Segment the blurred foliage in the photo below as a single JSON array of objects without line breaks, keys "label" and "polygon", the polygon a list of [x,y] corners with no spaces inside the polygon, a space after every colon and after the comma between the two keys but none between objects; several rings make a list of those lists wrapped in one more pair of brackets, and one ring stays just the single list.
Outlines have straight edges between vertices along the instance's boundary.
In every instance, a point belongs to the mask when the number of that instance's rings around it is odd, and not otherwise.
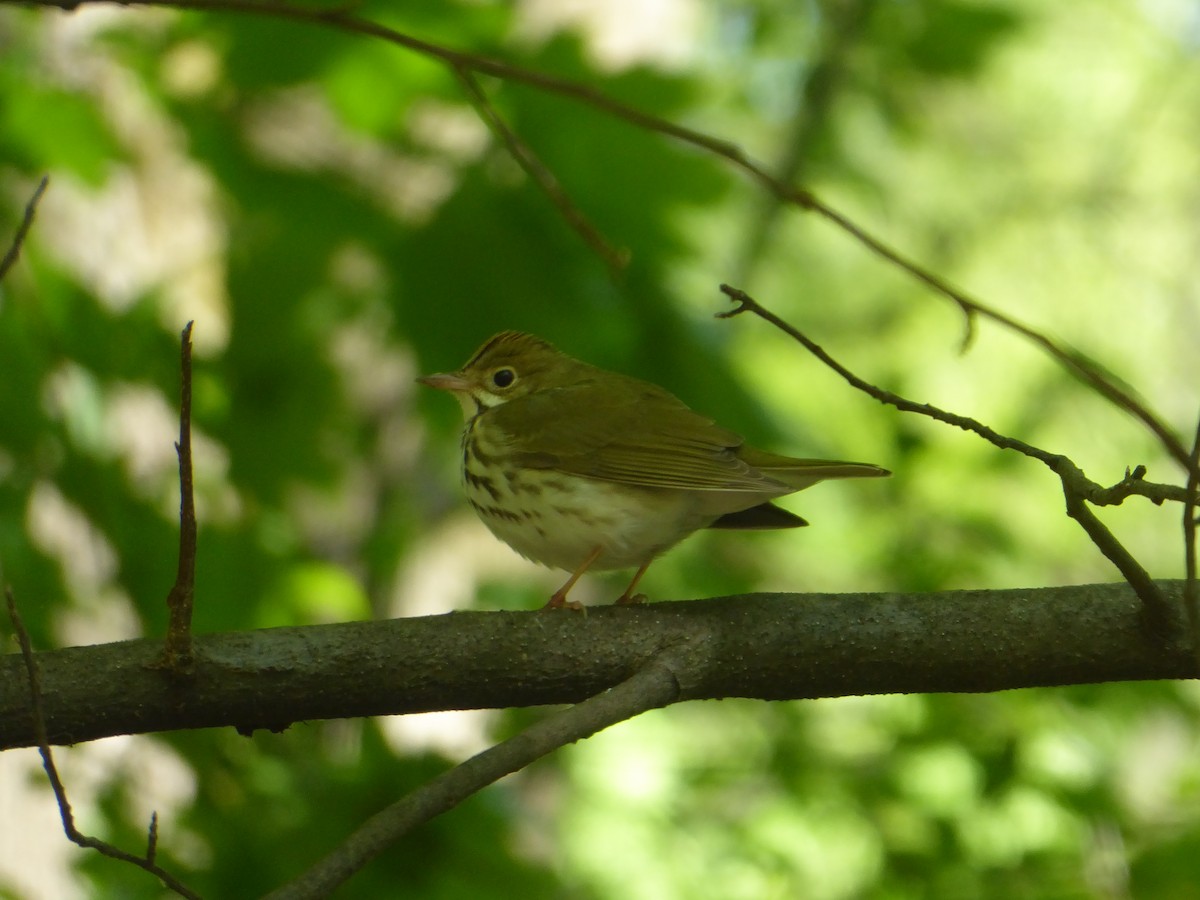
[{"label": "blurred foliage", "polygon": [[[40,648],[161,633],[177,543],[174,441],[179,329],[196,320],[197,497],[202,521],[196,623],[201,631],[540,603],[558,578],[515,559],[464,512],[454,481],[459,412],[442,396],[417,396],[413,375],[454,367],[499,328],[532,330],[580,357],[655,380],[756,441],[784,450],[880,462],[898,473],[888,484],[824,486],[794,504],[815,524],[801,535],[699,535],[655,565],[644,585],[662,599],[752,590],[927,590],[1113,580],[1117,576],[1062,514],[1057,483],[1031,463],[859,397],[758,320],[711,321],[762,196],[721,161],[564,98],[490,78],[482,82],[495,107],[556,175],[575,204],[633,262],[617,283],[480,125],[446,68],[381,42],[263,17],[90,7],[68,15],[2,5],[0,19],[0,235],[12,235],[39,175],[52,179],[22,259],[0,286],[0,565]],[[1195,413],[1197,302],[1195,8],[1184,0],[1060,7],[1033,1],[678,2],[638,16],[600,4],[575,18],[539,3],[362,4],[354,12],[418,36],[596,86],[639,109],[733,140],[759,159],[783,156],[808,76],[824,60],[843,73],[800,169],[819,195],[941,274],[1075,347],[1134,386],[1183,432]],[[803,704],[711,703],[651,713],[546,760],[424,827],[355,878],[338,896],[1160,898],[1198,896],[1193,862],[1200,849],[1200,696],[1191,685],[1111,685],[981,696],[851,698]],[[229,730],[138,738],[61,751],[83,826],[135,849],[157,807],[163,860],[206,897],[254,897],[300,871],[386,802],[536,714],[518,711],[493,716],[310,724],[247,740]],[[793,213],[778,219],[745,286],[871,380],[1071,456],[1102,483],[1143,462],[1158,481],[1174,472],[1152,440],[1014,337],[984,326],[965,355],[956,313],[821,221]],[[140,872],[68,848],[49,823],[44,831],[0,830],[0,896],[39,897],[17,840],[54,847],[75,880],[55,896],[161,896]],[[1179,575],[1177,514],[1133,502],[1103,514],[1156,576]],[[865,26],[831,61],[830,25],[855,3]],[[0,759],[0,784],[31,778],[32,755]],[[594,602],[619,589],[617,576],[585,580]]]}]

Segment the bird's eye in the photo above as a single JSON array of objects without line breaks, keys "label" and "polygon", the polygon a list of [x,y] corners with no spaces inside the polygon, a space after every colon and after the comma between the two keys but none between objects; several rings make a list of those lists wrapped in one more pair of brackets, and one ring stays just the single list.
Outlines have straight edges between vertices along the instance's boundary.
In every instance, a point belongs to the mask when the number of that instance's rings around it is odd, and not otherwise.
[{"label": "bird's eye", "polygon": [[495,387],[502,389],[510,387],[516,380],[516,373],[510,368],[501,368],[492,373],[491,380]]}]

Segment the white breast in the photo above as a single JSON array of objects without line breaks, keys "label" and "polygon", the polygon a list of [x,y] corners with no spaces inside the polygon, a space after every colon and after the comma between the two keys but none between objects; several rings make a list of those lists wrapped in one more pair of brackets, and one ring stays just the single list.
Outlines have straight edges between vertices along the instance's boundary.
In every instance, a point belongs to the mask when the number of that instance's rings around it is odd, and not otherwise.
[{"label": "white breast", "polygon": [[631,487],[544,470],[528,470],[499,477],[488,477],[478,466],[464,467],[464,486],[470,504],[491,531],[520,554],[542,564],[573,572],[600,546],[601,552],[590,568],[598,570],[637,567],[715,518],[699,514],[687,492]]}]

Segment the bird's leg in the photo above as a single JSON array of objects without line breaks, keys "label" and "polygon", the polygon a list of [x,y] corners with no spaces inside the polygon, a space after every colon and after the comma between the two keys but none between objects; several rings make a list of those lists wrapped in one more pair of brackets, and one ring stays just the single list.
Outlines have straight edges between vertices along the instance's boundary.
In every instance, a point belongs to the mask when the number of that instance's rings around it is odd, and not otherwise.
[{"label": "bird's leg", "polygon": [[616,605],[632,605],[644,602],[647,597],[643,594],[634,594],[634,590],[651,563],[653,562],[653,556],[644,562],[637,571],[629,585],[625,591],[615,602]]},{"label": "bird's leg", "polygon": [[603,547],[598,545],[568,579],[551,597],[543,609],[549,609],[566,608],[578,611],[584,611],[583,605],[577,601],[567,601],[566,596],[577,581],[601,554]]}]

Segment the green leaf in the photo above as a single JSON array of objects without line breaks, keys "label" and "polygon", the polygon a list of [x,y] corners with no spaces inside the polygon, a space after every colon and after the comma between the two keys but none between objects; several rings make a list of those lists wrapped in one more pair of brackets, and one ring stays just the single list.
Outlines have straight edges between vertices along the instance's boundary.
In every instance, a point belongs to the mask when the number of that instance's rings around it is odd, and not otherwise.
[{"label": "green leaf", "polygon": [[94,99],[78,92],[57,89],[31,82],[25,84],[18,90],[4,90],[5,100],[0,106],[0,148],[27,169],[34,171],[67,170],[92,185],[100,185],[108,173],[110,164],[124,156]]}]

